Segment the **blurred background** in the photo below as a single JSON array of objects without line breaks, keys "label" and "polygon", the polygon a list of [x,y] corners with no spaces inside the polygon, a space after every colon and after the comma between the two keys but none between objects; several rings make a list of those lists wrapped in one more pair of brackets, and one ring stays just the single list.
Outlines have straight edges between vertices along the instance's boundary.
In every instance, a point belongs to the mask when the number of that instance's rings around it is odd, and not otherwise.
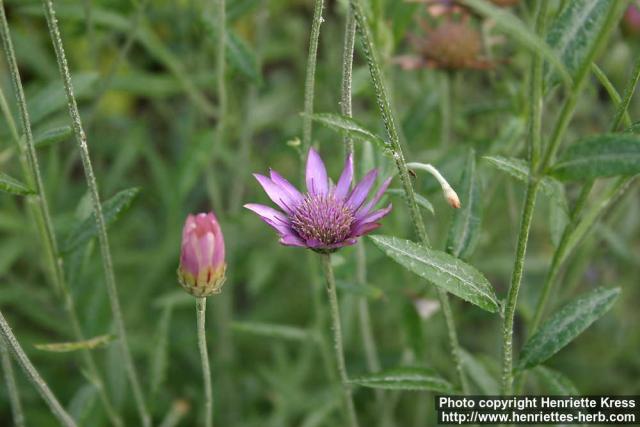
[{"label": "blurred background", "polygon": [[[331,426],[340,424],[339,393],[334,393],[316,342],[319,321],[313,304],[326,305],[318,260],[301,249],[280,246],[272,230],[241,206],[248,202],[269,203],[250,173],[274,169],[298,183],[302,168],[300,150],[305,71],[313,7],[311,0],[234,0],[226,5],[226,107],[222,129],[216,70],[217,39],[216,6],[211,0],[88,0],[55,2],[92,159],[105,208],[118,288],[133,355],[156,424],[171,410],[182,415],[182,425],[196,425],[201,414],[202,390],[193,298],[183,292],[176,280],[182,224],[187,213],[213,210],[221,221],[227,244],[228,279],[221,295],[210,298],[207,329],[213,373],[215,420],[222,426]],[[482,156],[525,156],[529,53],[495,28],[492,22],[471,14],[460,21],[471,33],[453,54],[440,44],[452,34],[433,35],[447,17],[421,3],[387,0],[364,2],[387,80],[408,161],[432,162],[456,187],[471,149],[475,155],[480,197],[478,240],[466,259],[488,277],[500,298],[507,294],[525,185],[495,167]],[[91,230],[91,205],[66,106],[63,88],[40,1],[4,0],[25,91],[49,204],[84,335],[94,337],[112,333],[113,326],[95,232]],[[618,199],[567,262],[549,307],[552,311],[569,298],[598,286],[620,286],[624,291],[612,311],[546,364],[566,375],[582,394],[640,394],[639,311],[640,198],[637,183]],[[0,200],[0,307],[29,356],[65,406],[85,426],[109,425],[93,385],[86,377],[78,352],[51,352],[34,345],[73,341],[61,295],[54,287],[27,200],[2,193]],[[452,380],[455,374],[448,352],[446,332],[433,287],[402,269],[366,240],[367,286],[356,286],[355,249],[347,248],[333,256],[341,300],[348,370],[352,376],[369,372],[359,325],[360,303],[367,300],[382,368],[406,364],[432,366]],[[476,393],[498,392],[501,318],[452,297],[460,339],[476,370],[471,382]],[[516,326],[530,319],[563,223],[555,202],[541,193],[535,212]],[[339,113],[346,2],[327,0],[321,30],[315,86],[315,112]],[[432,398],[426,392],[377,394],[371,389],[356,389],[355,399],[361,425],[373,425],[380,399],[388,403],[398,426],[433,424]],[[639,53],[640,23],[627,16],[597,61],[615,87],[622,91]],[[565,141],[607,130],[615,111],[608,93],[591,75]],[[111,396],[128,425],[137,425],[138,419],[117,346],[111,342],[92,350]],[[5,173],[24,180],[9,122],[21,123],[4,55],[0,62],[0,88],[9,110],[0,119],[0,169]],[[418,173],[414,178],[415,189],[432,204],[423,212],[435,248],[444,249],[453,213],[430,176]],[[379,135],[385,135],[360,47],[357,42],[353,78],[353,117]],[[343,167],[344,147],[341,133],[314,123],[313,138],[335,180]],[[56,425],[46,406],[16,365],[15,372],[29,426]],[[414,239],[403,198],[392,192],[393,209],[379,232]],[[355,142],[359,171],[376,166],[387,176],[395,171],[392,162],[370,143]],[[533,1],[515,1],[509,10],[531,27]],[[556,92],[545,105],[544,129],[548,134],[560,105]],[[0,387],[0,425],[11,425],[11,414],[6,387]],[[527,392],[547,392],[538,376],[530,376]],[[438,58],[423,56],[422,49],[438,45],[444,53]],[[640,106],[636,96],[629,110],[633,121],[639,120]],[[567,184],[566,197],[572,204],[580,187]],[[458,55],[466,58],[461,66],[445,62]],[[516,328],[516,349],[525,339]]]}]

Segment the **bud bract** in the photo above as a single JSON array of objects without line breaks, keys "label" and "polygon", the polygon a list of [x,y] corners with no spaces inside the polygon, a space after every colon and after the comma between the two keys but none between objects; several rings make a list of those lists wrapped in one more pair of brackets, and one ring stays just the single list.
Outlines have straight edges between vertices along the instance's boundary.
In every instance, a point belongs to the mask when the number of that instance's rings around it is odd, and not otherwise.
[{"label": "bud bract", "polygon": [[179,282],[186,291],[196,297],[204,297],[220,292],[225,279],[225,273],[226,269],[224,239],[220,226],[214,214],[210,212],[188,216],[183,229],[181,249],[180,264],[178,271]]}]

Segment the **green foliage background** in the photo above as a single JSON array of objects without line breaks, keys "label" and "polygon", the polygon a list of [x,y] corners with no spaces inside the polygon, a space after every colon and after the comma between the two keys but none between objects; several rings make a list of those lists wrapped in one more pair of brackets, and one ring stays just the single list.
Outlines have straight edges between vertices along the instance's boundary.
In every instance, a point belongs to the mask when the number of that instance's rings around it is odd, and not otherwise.
[{"label": "green foliage background", "polygon": [[[133,354],[156,424],[178,400],[191,405],[182,425],[196,425],[202,402],[200,363],[196,345],[194,300],[180,289],[176,278],[182,224],[187,213],[214,210],[225,232],[229,275],[222,295],[210,298],[207,327],[213,373],[215,420],[222,426],[291,426],[338,425],[340,398],[331,385],[315,340],[314,289],[322,286],[319,264],[302,249],[281,247],[272,231],[241,205],[247,202],[268,202],[250,173],[275,169],[295,182],[303,168],[295,142],[301,135],[305,67],[313,2],[236,0],[227,4],[227,111],[222,139],[217,132],[215,8],[209,0],[90,0],[55,2],[101,195],[105,201],[126,188],[140,188],[128,207],[115,215],[108,228],[119,291]],[[525,156],[529,53],[510,37],[486,26],[494,68],[487,71],[463,71],[451,74],[452,134],[450,142],[442,143],[442,71],[433,70],[404,71],[392,62],[395,56],[412,52],[406,35],[420,32],[416,17],[421,13],[421,4],[387,0],[371,0],[367,5],[408,160],[435,164],[456,188],[470,149],[475,150],[481,217],[475,250],[466,259],[486,276],[502,299],[508,288],[525,185],[492,166],[483,156]],[[55,128],[63,136],[37,148],[57,236],[65,251],[65,267],[86,337],[112,333],[112,323],[96,239],[73,240],[92,211],[67,112],[62,86],[39,1],[5,1],[36,138]],[[623,293],[611,312],[545,364],[569,377],[582,394],[640,394],[639,280],[640,210],[638,186],[633,184],[606,214],[569,259],[548,311],[597,286],[620,286]],[[73,341],[59,295],[52,286],[37,230],[28,214],[26,198],[0,195],[0,307],[31,359],[65,406],[84,425],[107,425],[94,388],[83,375],[77,353],[56,353],[34,349],[34,344]],[[435,288],[399,267],[366,239],[368,289],[355,288],[355,249],[346,248],[333,257],[340,289],[348,371],[354,376],[368,372],[359,325],[358,304],[363,294],[367,297],[382,366],[429,365],[453,381],[454,375],[441,312],[422,320],[413,303],[418,298],[435,299]],[[516,322],[516,347],[520,349],[559,234],[558,205],[542,193],[535,212]],[[479,381],[472,376],[474,392],[497,391],[500,367],[500,317],[452,297],[461,344],[486,371]],[[339,112],[342,47],[346,5],[339,1],[327,3],[321,33],[315,88],[315,112]],[[567,145],[580,137],[606,132],[616,109],[595,76],[590,76],[565,140]],[[93,350],[111,396],[130,426],[138,422],[118,349],[112,344]],[[615,32],[597,63],[621,93],[639,53],[637,41]],[[417,192],[432,201],[435,213],[423,212],[434,248],[444,249],[453,213],[430,176],[419,173],[414,181]],[[384,133],[366,66],[357,47],[354,68],[354,118],[382,137]],[[383,398],[391,403],[398,426],[433,424],[432,398],[425,392],[386,392]],[[314,123],[313,140],[320,148],[332,177],[337,178],[343,164],[344,148],[340,133]],[[55,425],[52,416],[19,369],[15,372],[29,425]],[[391,194],[394,210],[383,222],[384,234],[414,239],[403,198]],[[0,121],[0,165],[2,172],[21,178],[15,145],[4,117]],[[387,174],[394,172],[393,163],[371,144],[356,142],[358,167],[378,166]],[[362,388],[354,392],[361,425],[371,425],[378,417],[376,392]],[[6,63],[1,63],[0,85],[18,124],[19,120]],[[558,112],[561,88],[545,104],[543,128],[548,133]],[[0,424],[10,424],[10,407],[5,387],[0,387]],[[511,11],[530,24],[532,2],[523,2]],[[540,376],[530,376],[527,392],[549,392]],[[565,191],[571,205],[580,188],[570,182]],[[633,122],[640,116],[637,97],[628,109]],[[285,325],[296,329],[258,328],[254,323]],[[600,179],[593,192],[598,193],[606,181]]]}]

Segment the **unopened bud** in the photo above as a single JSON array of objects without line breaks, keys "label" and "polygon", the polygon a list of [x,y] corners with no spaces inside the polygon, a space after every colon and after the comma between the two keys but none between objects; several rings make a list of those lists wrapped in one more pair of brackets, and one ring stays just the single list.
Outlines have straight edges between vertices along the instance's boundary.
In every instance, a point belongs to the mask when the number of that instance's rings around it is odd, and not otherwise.
[{"label": "unopened bud", "polygon": [[456,192],[447,181],[440,173],[437,169],[430,164],[416,163],[408,163],[407,166],[408,168],[424,170],[434,176],[441,186],[444,196],[448,204],[452,207],[457,209],[461,207],[461,203],[459,198]]},{"label": "unopened bud", "polygon": [[196,215],[188,215],[183,230],[180,263],[178,270],[178,278],[181,285],[187,292],[196,297],[206,297],[212,294],[219,293],[225,280],[225,270],[226,272],[224,238],[218,222],[214,214],[210,213],[200,213]]}]

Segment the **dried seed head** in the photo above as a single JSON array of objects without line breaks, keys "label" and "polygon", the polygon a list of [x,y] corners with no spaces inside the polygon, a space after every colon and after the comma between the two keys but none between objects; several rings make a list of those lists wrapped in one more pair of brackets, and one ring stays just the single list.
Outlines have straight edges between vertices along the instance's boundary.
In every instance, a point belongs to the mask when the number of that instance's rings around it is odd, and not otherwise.
[{"label": "dried seed head", "polygon": [[428,34],[426,42],[423,47],[423,55],[428,58],[436,62],[440,68],[451,69],[457,69],[468,68],[477,61],[480,56],[482,48],[481,40],[481,36],[478,31],[467,23],[451,21],[447,21],[442,24],[433,30]]}]

